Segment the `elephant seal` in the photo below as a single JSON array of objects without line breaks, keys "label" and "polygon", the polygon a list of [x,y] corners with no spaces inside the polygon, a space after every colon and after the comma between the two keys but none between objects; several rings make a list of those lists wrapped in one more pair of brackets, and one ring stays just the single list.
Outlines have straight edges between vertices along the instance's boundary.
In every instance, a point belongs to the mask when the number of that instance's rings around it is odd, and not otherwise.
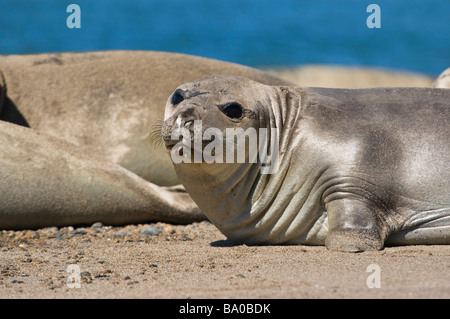
[{"label": "elephant seal", "polygon": [[289,80],[299,86],[335,88],[360,88],[383,87],[432,87],[433,82],[433,78],[427,75],[419,73],[385,69],[377,67],[365,67],[326,65],[307,65],[291,68],[272,69],[266,70],[269,72],[284,79]]},{"label": "elephant seal", "polygon": [[[188,192],[202,211],[231,241],[254,244],[297,244],[326,245],[328,249],[353,252],[381,249],[387,244],[450,244],[450,125],[450,91],[445,89],[417,88],[332,89],[265,85],[241,77],[214,76],[179,86],[168,100],[161,134],[172,160],[181,154],[189,154],[184,161],[173,162],[176,173]],[[218,155],[221,144],[235,143],[241,135],[249,138],[255,130],[259,136],[262,128],[266,138],[258,139],[258,150],[275,150],[271,162],[278,158],[278,168],[271,173],[262,174],[262,167],[268,163],[264,157],[250,158],[250,149],[255,143],[244,144],[246,161],[237,161],[234,152],[229,154],[236,161],[191,161],[199,152]],[[238,129],[242,133],[227,136],[227,129]],[[216,135],[213,139],[205,133],[213,128]]]},{"label": "elephant seal", "polygon": [[434,87],[439,88],[450,88],[450,68],[448,68],[440,74],[440,75],[436,80],[434,83]]}]

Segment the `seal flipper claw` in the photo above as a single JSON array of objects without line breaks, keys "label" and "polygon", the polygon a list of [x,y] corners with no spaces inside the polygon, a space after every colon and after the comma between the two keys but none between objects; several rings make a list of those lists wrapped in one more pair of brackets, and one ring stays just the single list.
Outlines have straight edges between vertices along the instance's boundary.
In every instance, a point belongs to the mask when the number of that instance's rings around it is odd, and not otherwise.
[{"label": "seal flipper claw", "polygon": [[382,221],[377,218],[376,209],[360,200],[341,199],[332,201],[327,204],[327,208],[329,228],[329,232],[325,244],[328,249],[333,250],[351,252],[360,252],[368,250],[381,250],[384,245],[384,238],[385,228]]},{"label": "seal flipper claw", "polygon": [[325,246],[330,250],[346,252],[361,252],[371,250],[381,250],[383,247],[383,243],[380,238],[374,237],[369,234],[365,234],[356,230],[346,229],[348,230],[338,230],[330,231],[326,239]]}]

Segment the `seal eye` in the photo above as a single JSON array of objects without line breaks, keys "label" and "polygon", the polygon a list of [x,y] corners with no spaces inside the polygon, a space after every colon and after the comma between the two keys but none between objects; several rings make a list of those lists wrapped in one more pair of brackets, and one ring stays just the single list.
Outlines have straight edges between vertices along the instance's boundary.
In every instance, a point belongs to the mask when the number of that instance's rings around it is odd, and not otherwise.
[{"label": "seal eye", "polygon": [[180,103],[184,100],[184,98],[180,92],[179,91],[175,91],[172,96],[172,97],[171,101],[173,105],[176,105]]},{"label": "seal eye", "polygon": [[221,107],[222,112],[228,117],[233,119],[237,119],[241,118],[243,114],[243,110],[241,105],[235,102],[231,102],[233,103],[229,103]]}]

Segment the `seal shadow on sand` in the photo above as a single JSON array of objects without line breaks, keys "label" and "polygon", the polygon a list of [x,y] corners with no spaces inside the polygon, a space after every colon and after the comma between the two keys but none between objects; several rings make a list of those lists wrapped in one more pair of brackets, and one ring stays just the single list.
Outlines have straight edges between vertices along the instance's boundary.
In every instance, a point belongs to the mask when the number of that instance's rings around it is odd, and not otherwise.
[{"label": "seal shadow on sand", "polygon": [[26,120],[15,104],[10,98],[6,96],[1,110],[0,111],[0,120],[15,124],[20,126],[29,127],[30,127],[29,123]]}]

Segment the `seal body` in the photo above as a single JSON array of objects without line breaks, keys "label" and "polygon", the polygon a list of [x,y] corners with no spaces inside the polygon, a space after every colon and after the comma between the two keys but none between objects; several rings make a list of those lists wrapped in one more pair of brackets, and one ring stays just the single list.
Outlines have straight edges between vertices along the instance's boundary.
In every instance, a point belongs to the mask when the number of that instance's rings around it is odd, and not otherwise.
[{"label": "seal body", "polygon": [[[239,163],[191,163],[181,162],[174,165],[177,174],[187,190],[202,211],[228,238],[237,242],[271,244],[287,243],[325,245],[330,249],[355,252],[371,249],[380,249],[386,244],[450,244],[450,125],[450,93],[447,89],[411,88],[338,89],[268,86],[238,77],[216,76],[180,86],[174,93],[182,98],[170,97],[166,107],[166,119],[162,131],[168,150],[172,153],[176,145],[170,141],[169,134],[177,127],[191,128],[192,120],[202,120],[204,130],[213,126],[224,132],[227,127],[254,128],[278,128],[278,168],[274,174],[261,174],[262,161]],[[231,105],[242,110],[230,112],[227,107]]]}]

